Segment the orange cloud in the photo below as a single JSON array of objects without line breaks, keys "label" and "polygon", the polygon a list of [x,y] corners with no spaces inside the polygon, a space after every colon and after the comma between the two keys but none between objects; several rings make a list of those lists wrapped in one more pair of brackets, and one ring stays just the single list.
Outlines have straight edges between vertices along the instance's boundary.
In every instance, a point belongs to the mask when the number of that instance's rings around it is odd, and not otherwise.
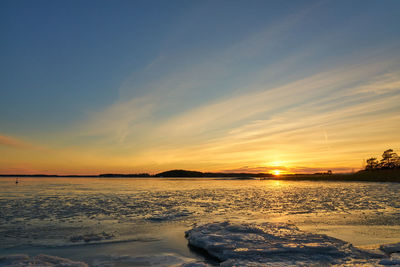
[{"label": "orange cloud", "polygon": [[36,146],[19,139],[17,139],[13,137],[2,135],[0,135],[0,146],[4,146],[13,148],[24,149],[37,149],[40,148]]},{"label": "orange cloud", "polygon": [[235,172],[241,173],[239,172],[252,173],[269,173],[272,171],[277,169],[286,171],[290,170],[287,167],[283,166],[265,166],[255,167],[246,166],[238,168],[225,170],[222,172],[226,172],[230,173],[233,172],[237,173]]},{"label": "orange cloud", "polygon": [[354,171],[355,171],[355,169],[347,167],[311,167],[295,166],[291,167],[283,166],[262,166],[256,167],[244,166],[244,167],[233,169],[224,170],[223,172],[234,172],[241,173],[239,172],[252,173],[270,173],[275,170],[280,170],[284,172],[285,173],[308,173],[325,172],[328,170],[332,170],[333,172],[342,173],[348,173]]}]

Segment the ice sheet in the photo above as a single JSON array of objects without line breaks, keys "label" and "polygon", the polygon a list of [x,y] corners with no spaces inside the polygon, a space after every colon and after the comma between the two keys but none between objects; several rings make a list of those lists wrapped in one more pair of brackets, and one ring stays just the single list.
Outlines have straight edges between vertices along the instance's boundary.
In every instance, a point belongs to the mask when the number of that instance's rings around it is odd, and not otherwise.
[{"label": "ice sheet", "polygon": [[209,255],[217,259],[221,262],[221,266],[283,266],[324,266],[335,265],[342,266],[358,264],[367,264],[384,265],[397,264],[397,259],[388,257],[383,259],[384,255],[380,253],[375,253],[372,251],[363,250],[353,247],[350,243],[328,236],[301,231],[294,225],[282,223],[264,223],[258,224],[222,222],[217,222],[194,227],[194,228],[186,232],[186,236],[190,245],[204,251]]},{"label": "ice sheet", "polygon": [[[0,255],[14,253],[37,254],[42,253],[62,256],[89,262],[96,258],[100,247],[106,250],[132,257],[142,256],[138,251],[127,252],[126,247],[133,244],[154,243],[147,253],[170,252],[162,232],[169,227],[185,227],[179,233],[180,239],[176,238],[174,245],[180,248],[180,255],[191,256],[187,249],[183,234],[194,223],[202,224],[214,221],[230,220],[238,223],[291,222],[300,228],[329,235],[333,232],[337,232],[335,237],[357,245],[380,245],[386,243],[395,243],[400,241],[400,202],[398,196],[400,184],[396,183],[328,182],[312,182],[236,180],[186,179],[67,179],[59,178],[33,179],[24,178],[16,186],[13,179],[0,179]],[[91,255],[78,257],[67,252],[76,251],[84,248]],[[396,263],[396,259],[384,258],[382,264]],[[386,246],[383,250],[392,253],[396,251],[395,247]],[[355,242],[356,236],[362,237],[359,243]],[[331,230],[339,228],[344,231]]]},{"label": "ice sheet", "polygon": [[5,267],[20,267],[24,266],[37,267],[49,266],[50,267],[89,267],[86,263],[74,261],[67,259],[59,257],[41,254],[33,257],[29,257],[28,255],[19,254],[21,255],[12,255],[0,257],[0,266]]}]

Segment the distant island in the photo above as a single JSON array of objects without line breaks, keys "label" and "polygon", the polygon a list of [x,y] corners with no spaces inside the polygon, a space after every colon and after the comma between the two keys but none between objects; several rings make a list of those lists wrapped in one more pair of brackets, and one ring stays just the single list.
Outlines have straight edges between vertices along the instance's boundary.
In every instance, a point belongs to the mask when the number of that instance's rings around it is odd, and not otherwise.
[{"label": "distant island", "polygon": [[248,178],[257,177],[261,178],[274,177],[274,175],[267,173],[238,173],[208,172],[204,172],[184,170],[171,170],[163,172],[153,175],[147,173],[131,174],[122,174],[114,173],[94,175],[59,175],[37,174],[1,174],[0,177],[58,177],[83,178],[87,177],[102,178],[111,178],[116,177],[125,178],[135,178],[133,177],[142,178],[149,178],[153,177],[158,178],[171,178],[175,177],[182,178],[219,178],[223,177],[232,178]]},{"label": "distant island", "polygon": [[273,177],[273,175],[268,173],[231,173],[209,172],[200,172],[196,171],[176,170],[172,170],[164,172],[155,175],[155,177],[202,177],[206,178],[221,177],[227,177],[234,178],[232,177],[241,178],[248,178],[255,177],[262,178]]},{"label": "distant island", "polygon": [[204,172],[185,170],[171,170],[151,175],[147,173],[129,174],[115,174],[111,173],[107,174],[91,175],[59,175],[37,174],[1,174],[0,177],[52,177],[89,178],[91,177],[96,178],[233,178],[240,179],[255,179],[292,180],[326,181],[360,181],[383,182],[400,182],[400,157],[391,148],[383,152],[381,161],[374,157],[367,159],[365,169],[351,174],[335,174],[330,170],[324,173],[304,174],[288,174],[276,175],[269,173],[236,173],[214,172]]}]

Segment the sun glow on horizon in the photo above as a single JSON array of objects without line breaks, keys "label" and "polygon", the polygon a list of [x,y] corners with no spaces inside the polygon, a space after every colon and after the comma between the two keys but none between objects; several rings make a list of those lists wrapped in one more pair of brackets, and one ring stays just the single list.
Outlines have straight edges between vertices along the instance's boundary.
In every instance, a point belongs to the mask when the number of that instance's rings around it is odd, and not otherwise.
[{"label": "sun glow on horizon", "polygon": [[281,175],[281,170],[273,170],[272,173],[277,176]]}]

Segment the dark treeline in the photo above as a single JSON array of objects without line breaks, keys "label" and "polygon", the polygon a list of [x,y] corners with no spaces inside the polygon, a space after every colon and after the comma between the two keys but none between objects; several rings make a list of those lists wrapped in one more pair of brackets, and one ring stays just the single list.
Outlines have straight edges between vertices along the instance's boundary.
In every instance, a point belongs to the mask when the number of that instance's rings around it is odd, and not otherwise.
[{"label": "dark treeline", "polygon": [[0,177],[64,177],[77,178],[82,177],[80,178],[89,177],[99,177],[99,175],[68,175],[46,174],[0,174]]},{"label": "dark treeline", "polygon": [[203,178],[212,177],[239,177],[237,178],[244,177],[272,177],[272,174],[264,173],[256,173],[258,174],[250,173],[235,173],[201,172],[197,171],[179,170],[171,170],[163,172],[153,175],[147,173],[135,174],[100,174],[99,177],[177,177],[184,178],[182,177],[191,178],[198,178],[205,177]]},{"label": "dark treeline", "polygon": [[387,149],[389,150],[384,151],[382,155],[382,160],[381,158],[378,162],[378,159],[374,157],[367,159],[366,164],[365,171],[381,170],[396,169],[400,169],[400,157],[391,149]]},{"label": "dark treeline", "polygon": [[138,174],[101,174],[97,176],[99,177],[151,177],[151,175],[147,173],[140,173]]},{"label": "dark treeline", "polygon": [[171,170],[152,175],[147,173],[131,174],[112,174],[114,173],[95,175],[48,175],[44,174],[24,175],[11,174],[7,175],[0,175],[0,177],[73,177],[102,177],[100,178],[124,177],[128,178],[131,177],[145,178],[154,177],[186,177],[188,178],[195,177],[199,178],[204,177],[235,177],[239,178],[254,177],[272,177],[272,174],[264,173],[256,173],[258,174],[250,173],[223,173],[203,172],[183,170]]},{"label": "dark treeline", "polygon": [[400,182],[400,159],[398,155],[391,148],[383,152],[382,157],[378,162],[378,158],[371,158],[367,159],[365,169],[355,173],[347,174],[332,174],[330,171],[330,175],[323,175],[319,173],[311,175],[303,174],[287,175],[281,178],[287,180],[299,180],[322,181],[356,181],[379,182]]},{"label": "dark treeline", "polygon": [[251,173],[222,173],[204,172],[181,170],[172,170],[168,171],[156,174],[155,177],[270,177],[274,176],[272,174],[264,173],[255,173],[257,174]]}]

